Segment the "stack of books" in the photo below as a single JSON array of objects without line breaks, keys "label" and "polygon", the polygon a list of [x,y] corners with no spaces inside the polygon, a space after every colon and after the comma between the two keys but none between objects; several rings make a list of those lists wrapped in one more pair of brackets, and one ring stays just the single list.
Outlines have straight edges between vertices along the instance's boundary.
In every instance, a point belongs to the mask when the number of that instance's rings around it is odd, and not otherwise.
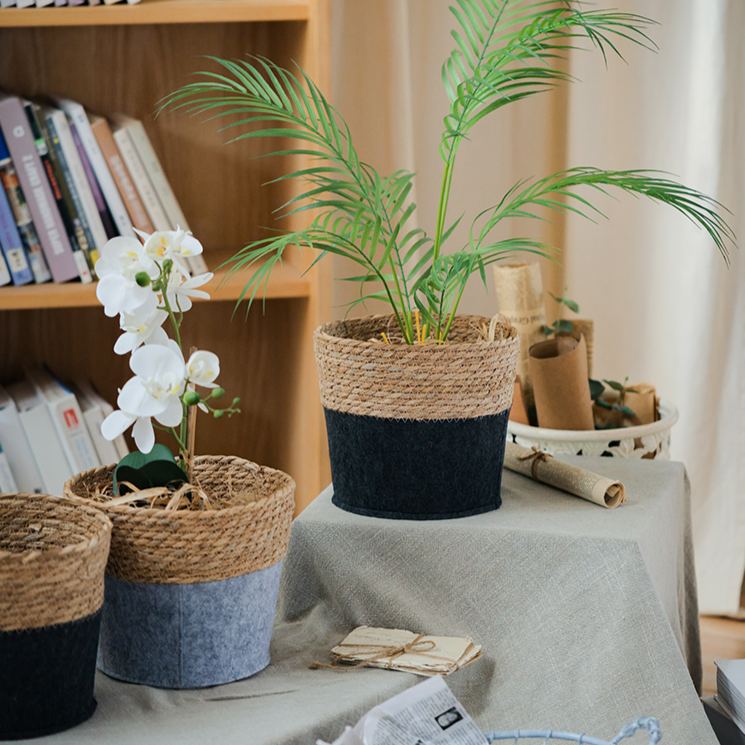
[{"label": "stack of books", "polygon": [[706,713],[721,745],[745,745],[745,660],[723,660],[715,663],[717,667],[717,695],[708,697],[702,699]]},{"label": "stack of books", "polygon": [[[34,7],[59,6],[73,6],[88,5],[93,6],[102,4],[102,0],[4,0],[0,0],[0,8],[15,7],[21,8]],[[104,4],[109,5],[124,2],[124,0],[103,0]],[[142,0],[127,0],[125,1],[129,4],[137,4]]]},{"label": "stack of books", "polygon": [[61,495],[64,484],[73,474],[116,462],[130,451],[122,435],[113,442],[105,440],[101,434],[101,423],[113,411],[112,406],[96,392],[90,383],[82,382],[71,389],[65,386],[45,367],[26,370],[24,379],[0,389],[0,493],[28,492]]},{"label": "stack of books", "polygon": [[[148,233],[189,227],[141,121],[122,115],[106,118],[90,114],[78,103],[69,99],[53,97],[49,103],[39,103],[0,93],[0,285],[71,281],[92,282],[95,263],[105,243],[116,235],[133,236],[133,227]],[[202,255],[188,258],[192,273],[204,273],[207,269]]]}]

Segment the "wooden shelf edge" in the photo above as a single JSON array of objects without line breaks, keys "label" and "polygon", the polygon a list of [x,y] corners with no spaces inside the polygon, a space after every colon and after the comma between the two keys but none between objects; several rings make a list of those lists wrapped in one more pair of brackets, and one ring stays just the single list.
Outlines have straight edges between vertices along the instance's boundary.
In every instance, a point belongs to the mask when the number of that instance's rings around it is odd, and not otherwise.
[{"label": "wooden shelf edge", "polygon": [[[20,287],[0,287],[0,310],[23,310],[49,308],[99,307],[103,310],[96,296],[96,283],[84,285],[78,283],[56,284],[49,283],[41,285],[33,284]],[[294,265],[286,264],[275,267],[267,286],[265,297],[270,300],[281,299],[304,298],[310,297],[312,290],[311,280],[303,275]],[[212,302],[237,301],[240,296],[249,277],[249,273],[239,274],[226,280],[226,269],[219,269],[212,280],[202,288],[210,294],[212,300],[196,302]],[[254,302],[260,303],[263,296],[263,286],[259,286]]]},{"label": "wooden shelf edge", "polygon": [[90,6],[30,8],[0,8],[0,27],[34,27],[157,24],[229,22],[307,21],[310,15],[308,0],[142,0],[139,4],[133,5],[126,4]]}]

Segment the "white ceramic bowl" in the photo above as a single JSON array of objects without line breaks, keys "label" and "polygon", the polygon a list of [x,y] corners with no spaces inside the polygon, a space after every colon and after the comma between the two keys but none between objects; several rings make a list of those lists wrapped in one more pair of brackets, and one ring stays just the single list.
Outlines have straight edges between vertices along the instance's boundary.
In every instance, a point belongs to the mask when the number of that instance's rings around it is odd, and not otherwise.
[{"label": "white ceramic bowl", "polygon": [[661,399],[659,405],[660,419],[652,423],[633,427],[608,430],[557,430],[531,426],[509,421],[508,426],[508,437],[521,446],[530,447],[536,446],[540,449],[552,454],[607,455],[626,458],[655,458],[665,460],[670,460],[670,430],[678,419],[678,409],[672,404]]}]

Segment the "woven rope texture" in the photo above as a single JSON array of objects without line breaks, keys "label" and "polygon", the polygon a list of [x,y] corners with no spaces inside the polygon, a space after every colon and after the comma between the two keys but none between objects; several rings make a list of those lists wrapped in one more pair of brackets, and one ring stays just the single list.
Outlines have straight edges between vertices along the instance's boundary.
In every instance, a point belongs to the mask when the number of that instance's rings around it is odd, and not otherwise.
[{"label": "woven rope texture", "polygon": [[99,510],[61,497],[24,494],[0,495],[0,631],[36,628],[73,621],[96,612],[102,606],[104,594],[104,572],[108,556],[111,533],[111,521]]},{"label": "woven rope texture", "polygon": [[[519,344],[516,329],[506,324],[497,324],[493,341],[487,341],[490,319],[478,316],[458,316],[453,324],[447,342],[406,345],[396,333],[398,329],[393,316],[375,316],[366,318],[335,322],[319,327],[314,334],[314,345],[319,374],[322,404],[326,409],[365,416],[419,420],[461,419],[497,414],[510,407],[519,352]],[[392,343],[385,343],[383,333]]]},{"label": "woven rope texture", "polygon": [[108,506],[104,503],[110,498],[114,466],[103,467],[75,475],[65,486],[65,495],[92,500],[100,505],[113,522],[111,550],[107,572],[118,579],[142,583],[187,584],[216,581],[238,576],[274,565],[286,555],[294,506],[295,481],[282,472],[232,456],[200,456],[195,459],[194,481],[207,495],[214,506],[229,505],[216,509],[167,511],[163,509],[135,507],[127,505]]}]

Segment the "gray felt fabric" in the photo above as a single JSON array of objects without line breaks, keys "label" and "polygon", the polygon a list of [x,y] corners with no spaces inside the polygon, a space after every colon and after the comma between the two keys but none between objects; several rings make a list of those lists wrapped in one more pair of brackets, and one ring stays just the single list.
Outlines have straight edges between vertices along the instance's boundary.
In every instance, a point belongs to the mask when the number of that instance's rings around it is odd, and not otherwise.
[{"label": "gray felt fabric", "polygon": [[230,682],[251,676],[269,664],[269,648],[281,571],[281,562],[263,570],[222,581],[184,585],[130,583],[107,575],[98,660],[99,669],[111,676],[124,681],[168,688],[198,688]]},{"label": "gray felt fabric", "polygon": [[330,741],[372,706],[422,679],[410,674],[368,668],[346,673],[306,669],[313,660],[328,660],[328,650],[356,625],[363,623],[407,628],[433,633],[470,635],[484,646],[484,657],[446,679],[483,729],[558,728],[611,739],[625,723],[644,713],[660,717],[665,742],[677,745],[717,745],[687,670],[700,677],[700,656],[690,526],[689,491],[684,469],[677,463],[566,457],[626,483],[629,503],[610,511],[506,471],[503,476],[503,506],[493,513],[456,520],[425,523],[364,518],[333,507],[328,489],[294,522],[289,554],[285,560],[278,613],[272,643],[272,664],[255,677],[217,688],[194,691],[169,691],[122,684],[99,674],[97,681],[98,710],[89,723],[43,741],[80,745],[200,745],[213,742],[223,745],[314,745],[317,736]]}]

